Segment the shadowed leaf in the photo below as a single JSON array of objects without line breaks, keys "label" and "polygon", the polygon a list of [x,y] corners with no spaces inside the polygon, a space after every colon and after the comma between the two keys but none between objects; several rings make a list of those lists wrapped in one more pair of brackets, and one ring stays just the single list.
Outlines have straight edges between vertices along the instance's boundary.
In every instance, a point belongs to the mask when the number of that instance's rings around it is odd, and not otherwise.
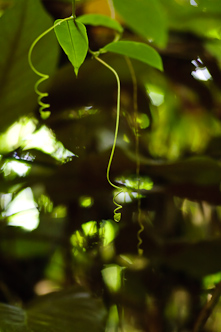
[{"label": "shadowed leaf", "polygon": [[[43,8],[39,0],[22,0],[15,1],[15,5],[6,10],[0,20],[0,28],[1,32],[0,39],[0,47],[1,51],[0,58],[0,98],[1,102],[0,109],[0,130],[3,131],[20,117],[33,112],[37,102],[37,98],[35,97],[34,86],[37,80],[36,76],[31,70],[28,63],[28,50],[35,38],[52,25],[52,21]],[[43,38],[39,45],[34,49],[33,56],[33,62],[36,68],[50,75],[54,72],[58,57],[58,48],[56,40],[52,33]]]},{"label": "shadowed leaf", "polygon": [[77,289],[72,289],[74,290],[63,291],[47,295],[38,300],[29,307],[27,311],[17,307],[3,304],[0,304],[0,330],[6,332],[64,332],[75,331],[82,332],[87,331],[96,332],[100,332],[104,331],[106,312],[101,301],[97,299],[93,299],[90,294],[83,290]]}]

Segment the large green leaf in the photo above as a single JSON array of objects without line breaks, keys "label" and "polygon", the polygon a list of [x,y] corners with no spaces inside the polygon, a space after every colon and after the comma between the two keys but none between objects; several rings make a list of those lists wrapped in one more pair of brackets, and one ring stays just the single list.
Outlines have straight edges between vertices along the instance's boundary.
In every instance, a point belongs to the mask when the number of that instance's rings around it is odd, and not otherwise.
[{"label": "large green leaf", "polygon": [[157,0],[152,1],[144,0],[113,0],[116,9],[126,22],[127,25],[137,33],[144,37],[153,41],[160,46],[165,46],[167,38],[167,27],[166,20],[161,7]]},{"label": "large green leaf", "polygon": [[[40,0],[16,0],[14,6],[7,9],[0,19],[0,75],[0,131],[3,131],[21,116],[29,114],[33,111],[37,103],[37,99],[34,90],[34,84],[36,83],[37,77],[31,70],[28,63],[28,50],[35,38],[52,25],[52,21],[42,6]],[[52,32],[42,39],[38,46],[34,49],[33,56],[33,62],[37,69],[50,75],[54,72],[58,57],[58,45]]]},{"label": "large green leaf", "polygon": [[84,14],[86,15],[79,16],[77,19],[77,21],[82,23],[86,25],[101,26],[102,26],[113,29],[121,33],[123,32],[123,29],[121,25],[115,20],[107,16],[99,14]]},{"label": "large green leaf", "polygon": [[130,41],[117,41],[119,42],[114,42],[109,44],[105,46],[102,50],[120,54],[123,55],[128,56],[137,60],[141,61],[158,69],[163,70],[163,66],[161,58],[157,51],[148,45],[143,43],[136,42]]},{"label": "large green leaf", "polygon": [[87,54],[88,48],[88,39],[86,29],[84,25],[76,20],[72,20],[64,21],[60,20],[56,20],[54,24],[61,23],[55,27],[55,32],[60,45],[64,51],[67,55],[74,68],[75,73],[77,77],[80,66],[81,66],[84,61]]},{"label": "large green leaf", "polygon": [[102,303],[99,299],[92,298],[89,293],[81,289],[72,289],[74,290],[62,291],[44,296],[26,310],[13,306],[2,304],[0,304],[0,331],[9,332],[71,332],[73,331],[82,332],[88,331],[93,332],[100,332],[104,331],[105,325],[106,312]]}]

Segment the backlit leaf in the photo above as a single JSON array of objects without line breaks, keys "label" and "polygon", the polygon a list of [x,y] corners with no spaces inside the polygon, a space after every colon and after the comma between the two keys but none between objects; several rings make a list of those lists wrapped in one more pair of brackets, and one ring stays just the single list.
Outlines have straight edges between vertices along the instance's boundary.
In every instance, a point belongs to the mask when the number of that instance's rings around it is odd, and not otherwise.
[{"label": "backlit leaf", "polygon": [[163,67],[161,58],[157,51],[148,45],[143,43],[128,41],[117,41],[119,42],[114,42],[109,44],[105,46],[102,50],[111,52],[116,53],[130,57],[137,60],[141,61],[158,69],[163,70]]},{"label": "backlit leaf", "polygon": [[165,46],[167,38],[167,27],[166,20],[163,14],[162,9],[160,5],[157,0],[152,1],[142,0],[113,0],[116,9],[126,22],[127,25],[137,33],[149,40],[153,40],[157,44],[162,47]]},{"label": "backlit leaf", "polygon": [[84,14],[86,15],[79,16],[77,19],[77,21],[82,23],[86,25],[101,26],[102,26],[113,29],[121,33],[123,32],[123,29],[121,25],[115,20],[107,16],[99,14]]},{"label": "backlit leaf", "polygon": [[75,73],[77,77],[80,66],[81,66],[84,61],[87,54],[88,48],[88,39],[86,29],[84,25],[76,20],[72,20],[64,21],[60,20],[56,20],[54,24],[61,23],[55,27],[55,32],[59,43],[62,48],[67,55],[74,68]]}]

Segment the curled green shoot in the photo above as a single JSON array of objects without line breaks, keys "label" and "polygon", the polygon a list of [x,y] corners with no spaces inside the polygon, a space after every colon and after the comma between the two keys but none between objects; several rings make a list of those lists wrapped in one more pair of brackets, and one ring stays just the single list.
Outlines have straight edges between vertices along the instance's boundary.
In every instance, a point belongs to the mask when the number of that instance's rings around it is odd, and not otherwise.
[{"label": "curled green shoot", "polygon": [[107,180],[112,187],[118,190],[117,194],[113,197],[113,203],[114,203],[116,207],[114,211],[114,220],[115,222],[119,222],[121,218],[121,214],[122,213],[118,212],[122,207],[122,205],[118,204],[116,201],[116,197],[124,191],[118,186],[111,182],[110,177],[110,170],[113,159],[114,153],[115,151],[118,134],[119,129],[120,111],[120,81],[119,76],[115,70],[108,64],[104,61],[98,57],[94,58],[105,66],[111,71],[112,71],[116,78],[117,84],[117,111],[115,129],[114,140],[110,156],[108,163],[106,174],[107,178]]},{"label": "curled green shoot", "polygon": [[34,89],[37,95],[38,95],[38,99],[39,111],[43,119],[47,119],[50,115],[50,111],[46,111],[50,106],[50,104],[43,102],[42,99],[48,96],[48,92],[42,92],[39,90],[39,86],[42,82],[46,81],[49,77],[49,75],[42,73],[38,70],[37,70],[33,64],[32,59],[32,54],[35,47],[38,42],[58,25],[65,21],[67,21],[73,19],[73,16],[66,18],[60,22],[55,24],[51,27],[38,36],[34,41],[31,46],[28,53],[28,60],[30,67],[34,73],[40,77],[37,81],[34,87]]},{"label": "curled green shoot", "polygon": [[140,228],[139,229],[137,233],[138,245],[137,243],[138,255],[142,255],[143,251],[141,248],[142,243],[143,243],[142,239],[141,234],[144,230],[144,226],[142,221],[141,208],[141,197],[139,193],[140,189],[140,167],[139,146],[139,129],[137,120],[138,116],[138,94],[137,96],[138,87],[137,80],[134,68],[131,61],[129,57],[126,56],[125,59],[129,69],[131,75],[133,87],[133,99],[134,119],[135,131],[135,135],[136,163],[136,170],[137,182],[138,202],[138,223]]}]

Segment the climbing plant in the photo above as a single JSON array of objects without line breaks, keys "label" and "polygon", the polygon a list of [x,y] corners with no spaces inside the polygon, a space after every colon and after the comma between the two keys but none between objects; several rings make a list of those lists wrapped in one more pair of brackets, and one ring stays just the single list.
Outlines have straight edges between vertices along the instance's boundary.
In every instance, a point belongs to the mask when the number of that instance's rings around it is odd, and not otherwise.
[{"label": "climbing plant", "polygon": [[[43,81],[49,78],[49,76],[39,72],[33,65],[31,57],[34,47],[39,40],[52,30],[54,30],[58,41],[60,45],[63,49],[74,68],[77,77],[78,72],[85,59],[88,52],[98,61],[111,71],[112,71],[116,78],[118,88],[117,99],[117,110],[114,140],[107,168],[107,179],[110,185],[119,191],[113,200],[116,207],[114,211],[114,219],[117,223],[121,218],[121,213],[116,212],[123,207],[114,200],[122,191],[120,187],[110,181],[110,169],[115,150],[119,127],[120,111],[120,80],[116,71],[102,59],[100,59],[100,54],[108,52],[111,52],[130,57],[141,61],[158,69],[162,70],[162,62],[160,56],[154,48],[144,43],[129,41],[123,41],[119,40],[123,31],[123,27],[115,20],[107,16],[96,14],[88,14],[78,17],[75,14],[75,0],[73,0],[72,9],[72,15],[68,18],[56,20],[54,25],[35,39],[29,51],[29,63],[33,71],[40,77],[35,86],[35,91],[39,96],[38,101],[42,117],[44,118],[50,115],[50,112],[44,110],[51,106],[42,101],[42,98],[47,97],[49,94],[40,92],[38,88]],[[88,37],[85,25],[102,26],[116,30],[115,40],[95,52],[90,50],[88,46]],[[149,29],[149,23],[145,25],[146,17],[147,16],[141,17],[143,25],[141,32],[147,39],[150,32]],[[145,9],[147,10],[145,2],[134,11],[139,17],[143,15]],[[128,3],[124,2],[119,9],[120,13],[127,16]],[[134,20],[134,17],[129,15],[128,20],[132,22],[132,26],[137,19]]]},{"label": "climbing plant", "polygon": [[220,317],[220,204],[220,85],[221,79],[220,62],[220,5],[217,1],[133,0],[0,0],[0,189],[0,331],[106,331],[119,330],[144,331],[218,331]]}]

